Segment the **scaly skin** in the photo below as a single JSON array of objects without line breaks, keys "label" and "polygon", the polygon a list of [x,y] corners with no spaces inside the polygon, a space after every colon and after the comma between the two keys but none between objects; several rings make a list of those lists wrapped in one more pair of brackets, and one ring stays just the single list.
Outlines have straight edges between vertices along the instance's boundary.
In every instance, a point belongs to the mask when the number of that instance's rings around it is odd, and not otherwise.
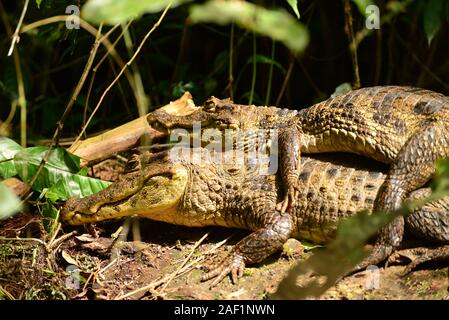
[{"label": "scaly skin", "polygon": [[[301,141],[295,147],[303,152],[316,152],[343,151],[361,154],[391,165],[381,191],[375,205],[375,212],[388,212],[398,209],[405,198],[414,190],[424,185],[434,174],[436,160],[449,156],[449,98],[431,91],[407,87],[390,87],[386,86],[360,89],[315,105],[301,112],[298,118],[297,130]],[[404,230],[404,221],[401,216],[381,231],[371,255],[355,269],[362,269],[371,264],[376,264],[387,258],[401,242]],[[289,172],[295,172],[295,154],[291,152],[286,158],[290,158]]]},{"label": "scaly skin", "polygon": [[[81,224],[132,215],[136,215],[170,223],[196,227],[211,225],[249,229],[255,231],[237,244],[230,255],[216,268],[210,271],[203,279],[215,278],[212,287],[229,274],[235,280],[242,275],[245,265],[262,261],[270,255],[280,249],[285,241],[292,236],[321,243],[333,238],[338,223],[343,219],[365,209],[372,210],[380,188],[386,177],[382,168],[354,157],[333,155],[322,160],[303,157],[297,183],[300,187],[295,207],[288,212],[282,213],[276,210],[279,188],[275,175],[261,175],[257,169],[229,164],[194,164],[186,162],[174,163],[163,153],[141,157],[139,170],[124,175],[120,180],[104,190],[83,199],[69,199],[61,211],[61,218],[69,224]],[[412,232],[428,240],[449,244],[449,198],[431,203],[407,216],[406,222]],[[449,257],[449,246],[443,246],[437,254],[429,255],[435,258]],[[426,189],[421,189],[412,194],[417,198],[426,195]]]},{"label": "scaly skin", "polygon": [[[280,109],[276,112],[271,108],[248,106],[246,111],[244,106],[234,105],[228,100],[211,99],[211,103],[216,106],[209,109],[217,113],[217,118],[224,114],[223,122],[243,129],[247,127],[267,129],[272,128],[278,129],[281,173],[286,192],[284,198],[278,205],[278,209],[282,212],[296,205],[297,194],[300,188],[296,183],[300,170],[300,153],[347,152],[359,154],[389,164],[390,168],[375,206],[375,212],[390,212],[399,208],[404,199],[414,190],[424,185],[434,174],[436,160],[449,156],[449,97],[427,90],[409,87],[380,86],[360,89],[327,100],[302,110],[298,114]],[[376,264],[387,258],[401,242],[404,230],[404,221],[400,216],[380,232],[372,254],[355,269],[361,269],[371,264]]]}]

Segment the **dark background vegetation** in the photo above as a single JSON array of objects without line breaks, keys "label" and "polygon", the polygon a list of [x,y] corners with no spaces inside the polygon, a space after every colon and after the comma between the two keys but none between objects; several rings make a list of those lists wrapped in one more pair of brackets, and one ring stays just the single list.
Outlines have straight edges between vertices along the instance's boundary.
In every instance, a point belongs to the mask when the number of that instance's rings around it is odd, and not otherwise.
[{"label": "dark background vegetation", "polygon": [[[211,95],[226,97],[230,95],[229,78],[229,54],[231,27],[208,24],[192,25],[188,23],[188,5],[171,8],[162,24],[151,36],[135,62],[141,75],[146,93],[150,100],[150,110],[177,98],[186,90],[192,93],[198,105]],[[449,6],[446,1],[414,0],[408,5],[406,11],[395,15],[378,30],[366,36],[357,48],[361,87],[390,84],[418,86],[449,94],[449,51],[448,32]],[[280,43],[275,44],[274,67],[269,104],[275,105],[290,66],[292,70],[285,92],[279,99],[279,106],[299,109],[326,98],[343,82],[354,82],[354,72],[345,26],[344,1],[314,0],[298,1],[301,22],[310,30],[310,42],[305,52],[295,57]],[[44,139],[50,139],[87,61],[94,38],[83,30],[67,30],[63,22],[43,27],[21,36],[21,40],[17,47],[25,82],[27,105],[27,132],[29,144],[40,143]],[[24,1],[1,0],[2,20],[0,31],[0,109],[1,121],[5,120],[17,95],[16,73],[12,57],[6,57],[12,39],[6,32],[5,25],[9,24],[13,31],[18,22]],[[124,76],[108,95],[87,131],[90,134],[119,125],[138,116],[135,99],[126,80]],[[232,91],[234,100],[239,103],[248,103],[252,74],[253,34],[235,26]],[[81,4],[85,1],[43,0],[38,8],[35,1],[31,1],[23,24],[64,13],[68,4]],[[95,106],[101,94],[119,72],[118,67],[107,60],[97,72],[88,112]],[[75,137],[82,126],[88,80],[64,126],[62,137]],[[262,63],[262,58],[258,62],[254,104],[265,104],[270,63]],[[159,17],[161,13],[153,15],[148,14],[132,23],[130,30],[135,48]],[[266,57],[268,62],[272,54],[272,39],[257,36],[257,55]],[[356,34],[365,28],[365,18],[351,1],[354,30]],[[435,38],[429,43],[425,28],[426,15],[437,22]],[[8,131],[12,138],[19,140],[19,107]],[[285,1],[256,1],[266,7],[281,6],[293,13]],[[125,62],[130,58],[124,44],[122,40],[116,47]],[[381,9],[381,15],[387,12],[388,6],[398,1],[375,1]],[[442,7],[434,13],[429,11],[436,2],[442,2]],[[111,35],[111,42],[121,33],[119,29]],[[101,46],[96,60],[107,52]]]}]

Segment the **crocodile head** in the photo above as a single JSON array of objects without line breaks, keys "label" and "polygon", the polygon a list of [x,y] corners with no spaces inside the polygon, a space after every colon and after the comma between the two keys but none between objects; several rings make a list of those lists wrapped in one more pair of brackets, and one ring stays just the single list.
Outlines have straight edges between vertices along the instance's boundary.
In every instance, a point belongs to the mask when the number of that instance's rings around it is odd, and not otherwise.
[{"label": "crocodile head", "polygon": [[61,219],[67,223],[75,225],[135,215],[165,222],[175,223],[179,216],[176,212],[187,185],[189,175],[186,167],[179,163],[156,163],[149,166],[145,166],[142,170],[123,175],[120,180],[114,183],[106,189],[87,197],[79,199],[71,198],[66,202],[61,211]]}]

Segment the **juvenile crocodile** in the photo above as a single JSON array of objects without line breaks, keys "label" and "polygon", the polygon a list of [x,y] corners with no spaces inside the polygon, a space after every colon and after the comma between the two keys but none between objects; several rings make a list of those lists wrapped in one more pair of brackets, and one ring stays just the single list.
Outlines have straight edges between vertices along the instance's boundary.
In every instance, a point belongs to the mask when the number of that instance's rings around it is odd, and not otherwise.
[{"label": "juvenile crocodile", "polygon": [[[278,197],[278,183],[275,175],[261,175],[257,167],[250,167],[202,162],[198,164],[171,161],[166,152],[145,156],[141,164],[141,169],[122,176],[119,181],[100,192],[82,199],[69,199],[61,211],[62,220],[70,224],[81,224],[134,215],[175,224],[197,227],[210,225],[248,229],[254,231],[237,244],[230,255],[215,269],[209,272],[203,279],[215,278],[213,286],[230,273],[234,282],[242,273],[245,265],[260,262],[281,248],[285,241],[292,236],[320,243],[324,243],[333,237],[338,223],[343,219],[363,209],[372,210],[379,189],[385,179],[384,168],[357,158],[338,155],[326,156],[321,159],[301,157],[301,173],[298,178],[299,190],[295,207],[283,214],[275,209]],[[449,244],[449,196],[441,200],[430,203],[406,217],[406,224],[413,233],[430,241]],[[438,248],[437,258],[449,257],[449,245]],[[420,189],[411,194],[414,198],[426,196],[430,190]]]},{"label": "juvenile crocodile", "polygon": [[[375,212],[388,212],[397,209],[410,192],[424,185],[434,174],[436,160],[449,156],[449,97],[427,90],[409,87],[389,86],[379,86],[359,89],[324,101],[298,112],[268,107],[243,106],[234,104],[229,100],[221,100],[214,98],[208,101],[203,112],[221,126],[228,124],[242,129],[249,128],[278,129],[281,175],[286,191],[285,196],[277,207],[282,212],[294,205],[297,198],[296,192],[300,192],[297,178],[300,172],[300,153],[345,152],[360,154],[391,165],[379,196],[375,204]],[[376,264],[387,258],[401,242],[404,230],[404,222],[401,216],[381,231],[371,255],[355,269],[361,269],[370,264]],[[169,123],[174,126],[176,121]]]}]

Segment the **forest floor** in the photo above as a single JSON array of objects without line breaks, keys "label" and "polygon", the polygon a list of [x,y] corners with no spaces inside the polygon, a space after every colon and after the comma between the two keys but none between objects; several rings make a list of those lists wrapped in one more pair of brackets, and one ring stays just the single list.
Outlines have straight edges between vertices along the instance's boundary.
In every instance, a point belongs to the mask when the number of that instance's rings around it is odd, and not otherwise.
[{"label": "forest floor", "polygon": [[[247,235],[246,231],[214,227],[202,228],[191,228],[166,224],[145,219],[107,222],[87,227],[71,227],[63,226],[55,237],[51,238],[45,232],[40,218],[36,218],[36,214],[21,214],[0,223],[0,298],[19,299],[252,299],[266,299],[276,290],[279,283],[298,259],[306,259],[320,248],[307,251],[297,240],[292,240],[282,253],[277,254],[260,264],[247,267],[242,278],[234,285],[228,276],[216,287],[209,289],[210,282],[202,282],[201,277],[204,273],[202,266],[210,265],[218,257],[224,257],[240,239]],[[346,278],[323,294],[319,299],[449,299],[449,271],[446,263],[430,264],[405,276],[401,275],[404,265],[393,265],[379,269],[379,277],[374,279],[369,271],[361,272]],[[118,171],[113,167],[114,173],[103,169],[103,174],[112,176]],[[141,237],[139,241],[130,241],[134,235],[134,239]]]}]

